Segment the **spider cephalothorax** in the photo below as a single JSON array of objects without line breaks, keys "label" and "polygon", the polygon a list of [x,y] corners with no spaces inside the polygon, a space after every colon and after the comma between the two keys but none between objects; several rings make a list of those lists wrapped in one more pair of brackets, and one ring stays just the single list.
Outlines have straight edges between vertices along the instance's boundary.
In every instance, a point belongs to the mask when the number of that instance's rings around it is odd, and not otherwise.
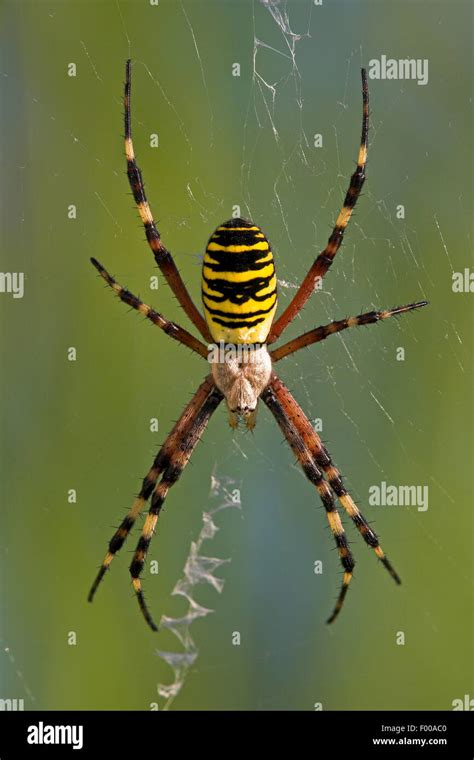
[{"label": "spider cephalothorax", "polygon": [[382,550],[377,537],[346,489],[341,476],[323,443],[294,397],[273,371],[273,364],[302,348],[325,339],[330,335],[355,326],[371,324],[426,305],[426,300],[382,311],[371,311],[315,328],[276,348],[268,349],[301,310],[334,260],[365,179],[368,132],[368,90],[366,72],[362,70],[363,109],[362,134],[356,169],[352,175],[344,202],[326,246],[313,263],[293,298],[279,317],[274,321],[277,303],[276,280],[272,251],[261,229],[248,220],[235,218],[218,227],[209,240],[203,262],[202,293],[205,319],[193,302],[168,251],[163,244],[146,197],[140,170],[136,164],[131,134],[130,96],[131,88],[131,62],[127,60],[124,102],[125,110],[125,146],[128,178],[156,263],[188,317],[207,344],[154,310],[116,282],[96,259],[91,260],[102,277],[121,299],[175,339],[211,363],[211,370],[187,405],[156,457],[131,508],[110,541],[108,551],[89,594],[91,601],[114,556],[122,546],[147,502],[151,502],[130,567],[133,587],[145,619],[152,629],[157,630],[144,600],[140,577],[161,509],[169,490],[179,478],[214,411],[225,397],[231,426],[236,427],[239,416],[253,429],[258,399],[262,400],[273,415],[308,479],[319,493],[344,571],[342,584],[336,604],[328,622],[332,622],[340,612],[353,572],[354,562],[336,504],[336,500],[397,583],[400,579]]},{"label": "spider cephalothorax", "polygon": [[237,427],[239,417],[243,418],[248,428],[253,429],[255,425],[258,399],[270,380],[272,368],[271,358],[266,345],[252,345],[250,350],[241,357],[238,351],[231,353],[224,348],[222,360],[216,361],[211,361],[211,369],[214,382],[225,398],[229,413],[229,423],[232,428]]}]

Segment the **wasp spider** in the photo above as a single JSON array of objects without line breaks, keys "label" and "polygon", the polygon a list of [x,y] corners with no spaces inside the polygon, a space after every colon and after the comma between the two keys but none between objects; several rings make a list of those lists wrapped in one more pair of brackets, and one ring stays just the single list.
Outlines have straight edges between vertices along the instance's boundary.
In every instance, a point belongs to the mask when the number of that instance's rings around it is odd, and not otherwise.
[{"label": "wasp spider", "polygon": [[225,398],[232,428],[242,419],[252,430],[259,398],[268,407],[307,477],[316,489],[323,503],[344,572],[338,599],[328,622],[334,621],[342,606],[353,574],[354,562],[336,505],[337,501],[395,581],[400,584],[399,577],[383,551],[375,534],[347,491],[340,474],[323,443],[289,390],[274,372],[274,364],[302,348],[323,340],[333,334],[352,327],[371,324],[425,306],[426,300],[382,311],[372,311],[317,327],[276,348],[269,349],[301,310],[333,262],[365,180],[368,139],[369,111],[367,75],[362,69],[363,114],[361,139],[356,168],[351,177],[345,200],[325,249],[318,255],[291,301],[276,320],[277,286],[273,257],[269,243],[259,227],[246,219],[234,218],[218,227],[210,237],[204,257],[202,272],[202,295],[204,318],[193,302],[170,254],[163,244],[146,197],[141,172],[136,163],[131,133],[131,62],[127,60],[124,98],[125,118],[125,146],[128,179],[145,229],[146,237],[158,266],[184,311],[207,344],[154,310],[116,282],[97,260],[92,259],[92,264],[120,299],[205,360],[209,358],[210,345],[236,349],[249,348],[245,355],[237,353],[212,362],[212,369],[187,405],[156,457],[131,508],[110,541],[107,553],[89,594],[90,602],[114,557],[122,546],[151,496],[151,502],[130,567],[133,587],[141,610],[149,626],[157,630],[144,599],[140,578],[149,546],[166,496],[183,471],[212,415]]}]

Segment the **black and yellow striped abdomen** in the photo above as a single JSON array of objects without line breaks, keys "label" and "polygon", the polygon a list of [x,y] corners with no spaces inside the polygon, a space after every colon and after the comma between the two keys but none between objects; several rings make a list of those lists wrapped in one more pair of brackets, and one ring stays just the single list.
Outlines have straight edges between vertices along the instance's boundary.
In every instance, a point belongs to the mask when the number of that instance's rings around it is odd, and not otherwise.
[{"label": "black and yellow striped abdomen", "polygon": [[244,343],[264,343],[268,334],[275,314],[277,302],[276,279],[273,256],[269,243],[259,227],[246,219],[235,218],[218,227],[209,240],[204,257],[202,275],[202,294],[205,317],[214,341],[237,344]]}]

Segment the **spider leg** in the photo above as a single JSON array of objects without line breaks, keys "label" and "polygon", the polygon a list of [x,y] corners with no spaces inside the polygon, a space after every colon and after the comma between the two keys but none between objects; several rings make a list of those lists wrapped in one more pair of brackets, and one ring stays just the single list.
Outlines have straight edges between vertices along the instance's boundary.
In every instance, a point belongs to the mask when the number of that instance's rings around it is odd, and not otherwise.
[{"label": "spider leg", "polygon": [[158,266],[184,311],[200,333],[209,342],[213,342],[205,321],[193,302],[175,264],[171,254],[162,243],[160,234],[157,228],[146,196],[141,172],[135,159],[131,128],[131,60],[126,61],[126,76],[124,96],[125,151],[127,162],[127,174],[132,192],[142,221],[144,226],[147,240],[152,251]]},{"label": "spider leg", "polygon": [[334,536],[340,559],[344,572],[341,589],[333,611],[327,622],[333,622],[341,610],[352,576],[355,563],[349,547],[342,523],[329,486],[325,480],[305,437],[301,433],[296,417],[290,414],[285,396],[280,392],[279,379],[274,375],[271,382],[260,396],[272,413],[309,481],[316,487],[324,507],[330,528]]},{"label": "spider leg", "polygon": [[321,341],[325,339],[330,335],[340,332],[348,328],[363,325],[373,324],[381,320],[417,309],[427,305],[428,301],[422,301],[398,307],[392,309],[368,312],[348,318],[331,322],[331,323],[313,329],[293,339],[270,352],[273,363],[292,354],[302,348]]},{"label": "spider leg", "polygon": [[352,175],[342,208],[337,218],[335,225],[325,248],[317,257],[301,284],[291,302],[274,323],[270,331],[267,342],[271,343],[276,340],[301,310],[313,292],[319,280],[324,277],[331,265],[341,245],[345,231],[359,196],[365,180],[365,168],[367,159],[369,119],[369,100],[367,76],[366,69],[361,70],[362,79],[363,109],[361,142],[359,149],[356,170]]},{"label": "spider leg", "polygon": [[152,618],[144,599],[140,577],[151,540],[156,528],[159,515],[170,488],[178,481],[214,411],[222,400],[223,396],[208,377],[202,387],[207,383],[207,392],[204,402],[199,406],[194,406],[189,426],[185,433],[181,435],[167,457],[162,470],[161,479],[154,489],[149,510],[129,569],[132,579],[132,584],[141,610],[148,624],[153,631],[158,629]]},{"label": "spider leg", "polygon": [[[269,385],[266,390],[274,395],[287,417],[293,420],[298,432],[317,464],[323,471],[329,484],[366,543],[370,546],[397,584],[401,584],[401,580],[380,546],[377,535],[372,529],[360,511],[345,487],[340,473],[334,465],[327,450],[304,413],[289,390],[277,376],[273,375]],[[268,404],[266,398],[262,395],[263,400]],[[332,622],[331,617],[328,622]]]},{"label": "spider leg", "polygon": [[145,506],[154,489],[159,476],[169,467],[173,458],[190,436],[204,410],[209,408],[210,398],[215,402],[216,392],[211,376],[207,376],[184,410],[155,458],[152,466],[143,481],[141,489],[133,504],[110,541],[107,553],[89,593],[88,599],[91,603],[98,587],[110,565],[116,553],[120,550],[133,527],[137,518]]},{"label": "spider leg", "polygon": [[119,285],[115,280],[95,258],[91,258],[91,262],[98,271],[101,276],[117,295],[121,300],[136,310],[164,331],[170,337],[185,345],[196,353],[205,358],[208,358],[208,348],[199,340],[183,328],[168,320],[126,289]]}]

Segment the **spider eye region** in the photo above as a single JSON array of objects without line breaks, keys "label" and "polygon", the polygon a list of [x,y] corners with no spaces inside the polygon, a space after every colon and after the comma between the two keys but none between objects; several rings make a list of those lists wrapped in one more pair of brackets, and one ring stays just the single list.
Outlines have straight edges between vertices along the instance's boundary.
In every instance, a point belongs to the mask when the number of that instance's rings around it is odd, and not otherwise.
[{"label": "spider eye region", "polygon": [[235,218],[220,225],[210,237],[204,257],[202,273],[202,296],[205,318],[214,341],[237,344],[248,343],[265,343],[275,314],[277,303],[277,284],[273,256],[269,242],[260,228],[247,219]]}]

